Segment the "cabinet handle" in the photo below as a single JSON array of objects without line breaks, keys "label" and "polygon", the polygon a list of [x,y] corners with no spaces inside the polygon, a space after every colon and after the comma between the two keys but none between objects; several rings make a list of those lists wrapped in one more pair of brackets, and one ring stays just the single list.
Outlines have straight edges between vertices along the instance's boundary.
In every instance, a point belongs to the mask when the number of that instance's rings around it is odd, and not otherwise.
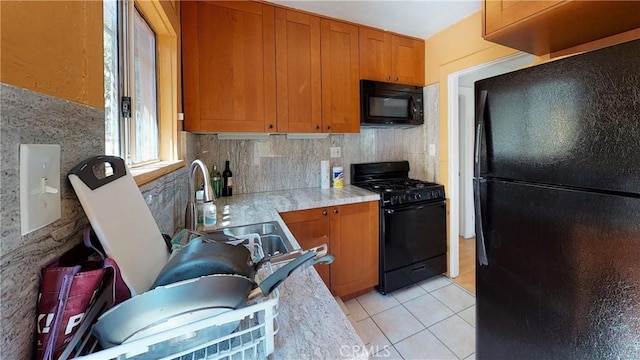
[{"label": "cabinet handle", "polygon": [[335,214],[338,214],[339,212],[339,211],[337,208],[333,210],[334,215]]},{"label": "cabinet handle", "polygon": [[323,210],[322,212],[322,216],[327,216],[328,215],[328,211],[327,210]]},{"label": "cabinet handle", "polygon": [[316,125],[315,128],[316,130],[320,130],[320,126],[318,125]]},{"label": "cabinet handle", "polygon": [[387,76],[386,80],[391,80],[391,76]]},{"label": "cabinet handle", "polygon": [[329,125],[327,125],[326,129],[329,130],[331,129],[331,126]]},{"label": "cabinet handle", "polygon": [[273,129],[274,125],[273,124],[269,124],[268,127],[269,129]]},{"label": "cabinet handle", "polygon": [[399,77],[396,76],[395,79],[396,83],[397,82],[399,81]]}]

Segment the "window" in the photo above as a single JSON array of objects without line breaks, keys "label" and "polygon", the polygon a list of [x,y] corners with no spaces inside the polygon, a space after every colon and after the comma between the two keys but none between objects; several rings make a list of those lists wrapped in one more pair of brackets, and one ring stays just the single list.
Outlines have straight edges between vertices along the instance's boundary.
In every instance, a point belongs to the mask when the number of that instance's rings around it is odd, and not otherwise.
[{"label": "window", "polygon": [[123,157],[128,165],[137,165],[160,160],[158,93],[157,35],[132,0],[104,0],[104,27],[105,99],[105,154]]}]

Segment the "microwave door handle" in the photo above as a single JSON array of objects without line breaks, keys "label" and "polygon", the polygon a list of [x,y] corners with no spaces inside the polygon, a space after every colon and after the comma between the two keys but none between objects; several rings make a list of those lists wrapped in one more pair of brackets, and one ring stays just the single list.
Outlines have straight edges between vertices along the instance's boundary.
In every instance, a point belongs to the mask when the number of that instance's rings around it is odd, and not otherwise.
[{"label": "microwave door handle", "polygon": [[409,99],[409,108],[411,116],[411,119],[415,119],[416,110],[415,105],[415,101],[413,96],[410,96]]}]

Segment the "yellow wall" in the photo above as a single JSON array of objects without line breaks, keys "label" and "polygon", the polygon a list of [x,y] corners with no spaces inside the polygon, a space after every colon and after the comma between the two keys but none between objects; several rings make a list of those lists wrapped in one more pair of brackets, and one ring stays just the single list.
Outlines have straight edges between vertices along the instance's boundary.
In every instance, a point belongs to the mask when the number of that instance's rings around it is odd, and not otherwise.
[{"label": "yellow wall", "polygon": [[439,97],[440,161],[439,182],[447,186],[449,181],[448,176],[449,159],[448,148],[448,76],[453,73],[517,53],[519,51],[487,41],[482,38],[482,13],[478,12],[425,40],[425,76],[427,85],[439,83]]},{"label": "yellow wall", "polygon": [[102,22],[102,1],[87,1],[0,1],[0,81],[13,85],[98,108],[104,108]]}]

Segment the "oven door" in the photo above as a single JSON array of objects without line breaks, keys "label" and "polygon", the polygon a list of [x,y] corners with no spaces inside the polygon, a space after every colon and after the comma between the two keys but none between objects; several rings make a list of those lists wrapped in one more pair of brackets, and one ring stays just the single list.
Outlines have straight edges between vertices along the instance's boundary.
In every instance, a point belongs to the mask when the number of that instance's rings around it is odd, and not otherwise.
[{"label": "oven door", "polygon": [[[381,238],[383,242],[381,249],[381,267],[384,272],[392,271],[413,264],[419,263],[446,254],[446,205],[444,200],[435,202],[414,204],[403,206],[383,209],[383,222]],[[440,272],[446,271],[446,264],[445,269]]]}]

